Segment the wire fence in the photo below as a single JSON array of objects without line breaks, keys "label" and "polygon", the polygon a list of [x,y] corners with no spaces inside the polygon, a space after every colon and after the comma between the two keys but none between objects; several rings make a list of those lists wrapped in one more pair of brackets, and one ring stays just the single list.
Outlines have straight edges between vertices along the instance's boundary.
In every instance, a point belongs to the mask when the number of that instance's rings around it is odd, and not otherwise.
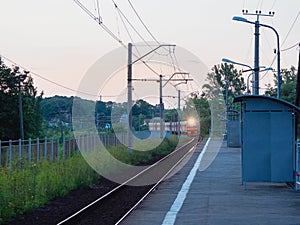
[{"label": "wire fence", "polygon": [[102,143],[106,148],[119,145],[124,142],[126,138],[126,134],[122,134],[117,137],[113,133],[108,135],[92,136],[90,135],[80,136],[76,138],[72,138],[66,139],[64,137],[60,139],[50,138],[40,138],[24,140],[19,139],[19,140],[0,141],[0,166],[5,167],[10,167],[16,162],[28,161],[30,163],[36,163],[42,161],[48,161],[53,162],[60,159],[64,160],[71,157],[75,153],[79,151],[87,152],[100,147]]}]

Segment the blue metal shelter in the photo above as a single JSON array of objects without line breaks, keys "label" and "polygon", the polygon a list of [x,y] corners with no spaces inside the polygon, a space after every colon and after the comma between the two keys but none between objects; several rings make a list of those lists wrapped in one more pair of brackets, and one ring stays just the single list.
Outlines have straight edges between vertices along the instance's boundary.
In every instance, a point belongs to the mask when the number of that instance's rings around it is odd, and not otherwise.
[{"label": "blue metal shelter", "polygon": [[240,148],[241,146],[241,136],[240,117],[240,113],[239,113],[235,111],[229,111],[228,115],[227,128],[227,146],[230,147],[236,147]]},{"label": "blue metal shelter", "polygon": [[298,157],[296,145],[295,128],[295,117],[300,111],[300,109],[292,104],[283,100],[265,96],[250,95],[241,96],[235,97],[234,102],[241,102],[241,136],[242,158],[242,178],[243,182],[291,182],[296,183],[298,166]]}]

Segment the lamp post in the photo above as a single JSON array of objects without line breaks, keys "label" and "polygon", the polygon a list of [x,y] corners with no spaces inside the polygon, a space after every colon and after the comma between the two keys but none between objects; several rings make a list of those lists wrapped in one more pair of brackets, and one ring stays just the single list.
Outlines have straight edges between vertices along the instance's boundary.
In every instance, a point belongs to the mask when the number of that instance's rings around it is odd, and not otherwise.
[{"label": "lamp post", "polygon": [[221,81],[225,82],[226,86],[225,87],[225,97],[226,113],[226,135],[227,137],[225,138],[228,138],[228,128],[229,112],[228,98],[228,94],[229,82],[228,80],[223,80]]},{"label": "lamp post", "polygon": [[[270,70],[272,70],[274,69],[270,67],[266,68],[265,66],[260,66],[257,68],[253,68],[250,66],[249,65],[237,62],[231,60],[226,58],[222,58],[222,61],[228,63],[244,66],[250,69],[246,70],[242,70],[242,72],[244,72],[253,71],[248,75],[247,80],[247,93],[250,93],[249,86],[249,79],[252,74],[253,76],[253,72],[257,72],[255,71],[259,72],[257,73]],[[253,87],[252,93],[255,93]],[[261,68],[263,68],[262,70],[258,70]]]},{"label": "lamp post", "polygon": [[[278,32],[271,26],[264,24],[258,22],[260,21],[256,21],[254,22],[250,21],[245,18],[237,16],[235,16],[234,15],[233,20],[241,22],[245,22],[250,24],[254,24],[256,29],[255,30],[255,34],[257,38],[259,34],[258,32],[260,26],[269,28],[275,32],[277,41],[277,86],[278,84],[277,93],[277,98],[279,99],[281,95],[281,83],[280,64],[280,53],[279,36]],[[258,90],[258,71],[256,72],[255,70],[255,73],[254,86],[257,87],[257,92]],[[255,69],[259,67],[258,60],[258,54],[255,54],[255,63],[256,61],[254,70]],[[255,53],[258,53],[259,45],[258,40],[255,45]]]},{"label": "lamp post", "polygon": [[[249,79],[252,74],[253,76],[253,72],[252,72],[248,75],[247,80],[247,93],[250,93],[249,84]],[[264,69],[258,71],[258,72],[262,72],[270,70],[273,70],[273,68],[269,67],[268,68],[264,68]],[[246,72],[251,70],[244,70],[241,72]],[[254,71],[254,69],[250,69],[253,71]],[[264,67],[259,67],[262,68]]]}]

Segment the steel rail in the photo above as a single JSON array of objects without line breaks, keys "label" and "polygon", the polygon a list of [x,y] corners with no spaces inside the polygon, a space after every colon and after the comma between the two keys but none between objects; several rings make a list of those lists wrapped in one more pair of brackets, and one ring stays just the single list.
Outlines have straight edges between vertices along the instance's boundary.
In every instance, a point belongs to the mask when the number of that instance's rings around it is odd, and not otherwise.
[{"label": "steel rail", "polygon": [[116,225],[120,224],[139,204],[151,193],[155,190],[157,186],[159,186],[170,173],[173,172],[178,165],[193,151],[196,145],[193,145],[188,152],[184,154],[184,156],[172,166],[167,172],[152,188],[141,198],[140,199],[137,203],[122,216],[115,224]]},{"label": "steel rail", "polygon": [[[118,186],[114,188],[110,191],[103,195],[99,198],[94,201],[81,209],[68,217],[62,221],[58,223],[57,224],[57,225],[61,225],[73,219],[77,216],[78,216],[89,208],[91,207],[108,196],[115,192],[119,189],[138,177],[161,162],[165,160],[171,156],[176,153],[181,149],[185,147],[193,142],[195,138],[193,138],[188,142],[181,146],[177,149],[156,162],[152,164],[145,169],[140,172],[134,176],[124,182]],[[164,179],[167,176],[163,176]],[[190,152],[191,150],[187,151]],[[174,167],[173,165],[172,169]],[[182,161],[181,159],[180,162]],[[156,184],[155,187],[157,186]]]}]

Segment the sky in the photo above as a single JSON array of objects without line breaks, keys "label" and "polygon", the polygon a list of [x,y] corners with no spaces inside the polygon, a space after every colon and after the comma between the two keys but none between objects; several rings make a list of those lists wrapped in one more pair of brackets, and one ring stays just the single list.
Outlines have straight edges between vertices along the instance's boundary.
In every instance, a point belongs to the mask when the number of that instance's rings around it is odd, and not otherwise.
[{"label": "sky", "polygon": [[[281,68],[289,68],[298,64],[298,47],[284,50],[300,42],[300,0],[230,0],[226,1],[214,0],[190,0],[186,1],[170,0],[130,0],[114,0],[120,10],[119,12],[115,7],[112,0],[99,0],[97,5],[95,0],[80,0],[93,14],[101,16],[103,24],[111,30],[125,45],[132,41],[128,35],[123,25],[124,17],[120,16],[121,11],[146,40],[154,41],[129,5],[130,1],[135,9],[155,38],[161,43],[174,44],[193,53],[206,67],[208,73],[215,64],[220,64],[222,58],[226,58],[253,66],[254,40],[254,28],[251,24],[233,21],[232,16],[241,16],[255,22],[256,16],[242,16],[242,9],[247,9],[250,13],[258,9],[267,14],[270,10],[275,12],[274,17],[260,17],[260,22],[274,27],[278,32],[280,36],[281,54]],[[8,66],[14,64],[4,59],[9,59],[31,71],[38,91],[44,91],[44,97],[58,95],[72,96],[77,94],[74,90],[80,90],[83,79],[93,66],[109,53],[122,46],[71,0],[0,0],[0,31],[0,54]],[[276,39],[275,33],[271,29],[260,28],[260,65],[276,68],[276,61],[272,64],[275,55]],[[272,73],[262,74],[261,85],[261,93],[263,90],[263,84],[272,82],[273,78]],[[144,42],[133,31],[127,23],[127,28],[130,32],[134,42]],[[120,88],[117,81],[111,84],[110,89],[123,90],[126,85],[126,78]],[[156,67],[161,73],[166,68]],[[126,67],[123,72],[120,76],[126,76]],[[83,91],[88,92],[90,87],[86,87]],[[153,74],[147,73],[147,77],[153,77]],[[52,83],[38,77],[49,79]],[[104,101],[111,100],[107,96]],[[127,60],[124,56],[124,66]],[[114,95],[112,91],[107,95]],[[244,68],[236,66],[239,70]],[[202,86],[203,78],[200,82]]]}]

